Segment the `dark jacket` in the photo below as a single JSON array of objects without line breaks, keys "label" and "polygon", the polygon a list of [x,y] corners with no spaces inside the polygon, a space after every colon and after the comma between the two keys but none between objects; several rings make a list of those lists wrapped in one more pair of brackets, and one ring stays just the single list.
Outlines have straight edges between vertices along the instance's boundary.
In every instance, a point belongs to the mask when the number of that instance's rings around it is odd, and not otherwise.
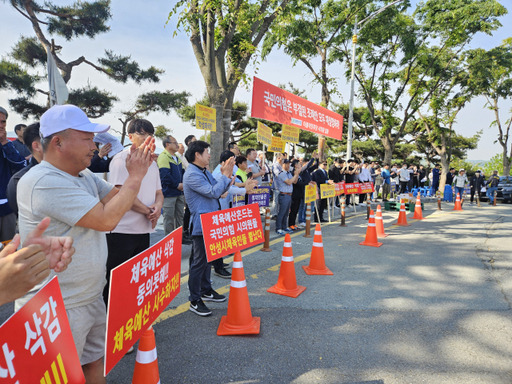
[{"label": "dark jacket", "polygon": [[25,167],[13,175],[9,181],[6,192],[9,205],[16,215],[18,215],[17,194],[17,187],[18,183],[22,176],[26,174],[31,168],[38,164],[37,160],[33,156],[30,160],[29,165]]},{"label": "dark jacket", "polygon": [[481,174],[478,178],[475,174],[471,179],[470,182],[470,186],[472,190],[480,191],[483,186],[484,188],[485,184],[485,180],[483,176]]},{"label": "dark jacket", "polygon": [[330,179],[337,183],[342,181],[342,177],[340,172],[341,170],[340,168],[335,165],[332,165],[329,169],[328,174]]},{"label": "dark jacket", "polygon": [[[0,199],[7,199],[7,195],[6,192],[8,183],[13,174],[17,172],[26,166],[26,161],[15,148],[12,142],[8,141],[5,145],[0,145],[1,149],[0,158]],[[13,212],[7,202],[0,205],[0,217],[5,216]]]},{"label": "dark jacket", "polygon": [[159,169],[162,188],[162,192],[165,197],[174,197],[182,195],[184,192],[177,189],[179,184],[183,182],[183,176],[184,172],[181,160],[177,156],[177,160],[173,159],[169,152],[165,150],[159,155],[157,162]]},{"label": "dark jacket", "polygon": [[500,177],[496,175],[491,175],[488,181],[487,180],[487,185],[490,187],[497,187],[499,183]]},{"label": "dark jacket", "polygon": [[88,168],[91,172],[96,173],[100,173],[109,172],[109,166],[112,159],[112,158],[108,157],[107,159],[101,158],[99,155],[99,151],[95,151],[93,158],[91,159],[91,163],[89,167]]},{"label": "dark jacket", "polygon": [[312,180],[316,182],[319,188],[320,183],[321,184],[325,184],[329,178],[328,179],[327,171],[320,168],[317,168],[312,174]]}]

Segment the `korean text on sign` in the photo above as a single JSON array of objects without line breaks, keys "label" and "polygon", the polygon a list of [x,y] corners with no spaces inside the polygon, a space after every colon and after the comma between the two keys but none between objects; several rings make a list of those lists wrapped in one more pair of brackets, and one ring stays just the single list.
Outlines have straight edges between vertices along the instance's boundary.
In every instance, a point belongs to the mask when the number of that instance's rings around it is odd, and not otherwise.
[{"label": "korean text on sign", "polygon": [[219,258],[264,242],[260,213],[258,204],[254,204],[218,211],[207,213],[201,215],[201,220],[207,258],[209,262]]},{"label": "korean text on sign", "polygon": [[107,321],[107,327],[105,361],[105,376],[116,365],[126,352],[142,335],[145,330],[153,323],[179,292],[180,288],[180,277],[182,228],[180,227],[151,247],[111,271]]},{"label": "korean text on sign", "polygon": [[256,203],[261,207],[267,207],[269,206],[270,198],[270,187],[266,186],[260,186],[260,187],[253,189],[249,195],[248,196],[248,204]]},{"label": "korean text on sign", "polygon": [[320,194],[322,199],[327,198],[335,197],[335,187],[334,185],[326,184],[321,184],[320,187]]},{"label": "korean text on sign", "polygon": [[280,153],[284,152],[285,147],[286,143],[280,137],[272,136],[272,141],[270,146],[268,149],[269,152],[276,152]]},{"label": "korean text on sign", "polygon": [[281,137],[283,141],[291,143],[299,143],[299,139],[300,129],[297,127],[292,126],[283,124],[282,127]]},{"label": "korean text on sign", "polygon": [[270,146],[272,142],[272,129],[264,124],[260,122],[258,122],[257,127],[257,141],[267,146]]},{"label": "korean text on sign", "polygon": [[0,383],[56,383],[60,382],[85,383],[85,380],[71,332],[57,277],[54,277],[28,302],[6,322],[0,328]]},{"label": "korean text on sign", "polygon": [[317,198],[317,189],[315,185],[306,185],[305,190],[305,200],[304,198],[305,203],[309,203],[315,201]]},{"label": "korean text on sign", "polygon": [[336,113],[264,81],[254,76],[253,87],[251,117],[275,122],[292,126],[339,140],[342,139],[343,117]]},{"label": "korean text on sign", "polygon": [[198,104],[196,104],[196,110],[195,108],[196,116],[196,128],[198,129],[207,130],[215,132],[216,130],[216,109],[212,108]]}]

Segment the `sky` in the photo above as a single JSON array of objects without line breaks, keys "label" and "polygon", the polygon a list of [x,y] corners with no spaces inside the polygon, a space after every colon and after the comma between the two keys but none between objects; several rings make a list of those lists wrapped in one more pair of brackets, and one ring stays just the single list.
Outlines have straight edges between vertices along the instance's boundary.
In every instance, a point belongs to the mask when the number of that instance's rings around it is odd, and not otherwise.
[{"label": "sky", "polygon": [[[121,99],[114,106],[112,112],[95,121],[110,124],[113,130],[120,130],[121,124],[118,119],[123,111],[131,109],[140,93],[153,90],[173,90],[177,92],[186,91],[192,94],[188,104],[193,104],[205,95],[204,82],[187,36],[183,31],[174,36],[176,21],[175,16],[167,24],[169,12],[176,1],[148,0],[144,1],[124,0],[112,0],[110,31],[97,36],[94,40],[83,38],[67,42],[61,37],[55,36],[56,44],[63,46],[61,58],[67,62],[82,56],[93,62],[104,55],[106,48],[118,54],[129,55],[144,69],[152,65],[165,70],[159,84],[129,82],[125,84],[115,83],[85,64],[75,67],[68,88],[80,88],[89,83],[109,91]],[[312,76],[302,63],[294,64],[281,50],[275,50],[265,60],[249,66],[246,72],[249,78],[256,76],[275,85],[292,83],[296,88],[305,90],[309,101],[320,102],[320,87],[312,81]],[[493,113],[484,107],[484,100],[478,97],[460,113],[454,130],[469,137],[482,129],[483,133],[477,149],[468,152],[468,160],[487,160],[501,151],[501,147],[496,141],[497,129],[489,127],[494,118]],[[6,2],[0,2],[0,8],[2,16],[0,56],[5,57],[21,35],[33,37],[33,31],[27,19],[17,12]],[[169,115],[154,113],[146,117],[155,125],[162,125],[172,129],[172,133],[181,143],[188,134],[202,135],[202,131],[197,130],[188,123],[182,121],[174,112]],[[492,37],[479,34],[472,43],[472,48],[481,47],[488,49],[499,44],[504,39],[511,36],[512,14],[508,13],[501,21],[504,26],[494,33]],[[349,103],[349,86],[344,76],[346,68],[341,64],[329,66],[329,72],[337,78],[341,95],[334,96],[332,101]],[[234,99],[251,103],[251,84],[240,85]],[[8,130],[14,137],[13,128],[18,123],[32,123],[13,113],[9,113]],[[9,92],[0,89],[0,105],[9,110],[8,102]],[[503,114],[510,116],[512,101],[503,107]],[[70,1],[56,0],[55,4],[70,4]],[[356,99],[355,106],[362,106],[363,102]],[[47,83],[42,83],[41,88],[47,89]],[[502,3],[506,5],[511,1],[506,0]]]}]

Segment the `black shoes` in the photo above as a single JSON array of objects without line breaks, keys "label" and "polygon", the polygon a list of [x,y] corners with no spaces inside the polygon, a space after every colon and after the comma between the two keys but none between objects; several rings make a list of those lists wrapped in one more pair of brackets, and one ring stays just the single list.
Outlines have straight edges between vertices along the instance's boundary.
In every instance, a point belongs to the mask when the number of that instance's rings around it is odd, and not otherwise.
[{"label": "black shoes", "polygon": [[202,295],[202,299],[203,301],[216,302],[223,302],[226,300],[226,296],[219,294],[215,291],[212,289],[208,294],[204,294]]},{"label": "black shoes", "polygon": [[226,270],[224,266],[222,269],[216,270],[214,272],[215,275],[225,279],[230,279],[231,277],[231,273]]},{"label": "black shoes", "polygon": [[211,310],[207,307],[201,299],[193,301],[190,304],[189,310],[195,313],[200,316],[204,316],[202,317],[208,316],[212,314]]}]

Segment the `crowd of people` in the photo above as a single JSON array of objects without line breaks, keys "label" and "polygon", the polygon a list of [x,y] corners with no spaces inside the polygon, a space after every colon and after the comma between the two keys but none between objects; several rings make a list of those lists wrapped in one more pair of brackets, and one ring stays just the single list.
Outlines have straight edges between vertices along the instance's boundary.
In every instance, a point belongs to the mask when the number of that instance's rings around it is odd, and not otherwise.
[{"label": "crowd of people", "polygon": [[[437,164],[429,175],[423,166],[391,165],[368,161],[334,159],[331,167],[315,153],[311,158],[290,156],[285,153],[275,153],[273,162],[268,161],[265,153],[248,147],[243,154],[236,143],[229,143],[218,159],[218,165],[210,172],[210,145],[189,135],[182,145],[171,134],[162,139],[163,151],[155,156],[154,126],[146,119],[133,119],[126,130],[131,145],[111,157],[109,144],[99,148],[94,141],[95,134],[108,131],[109,125],[91,123],[83,111],[72,105],[56,105],[47,110],[37,124],[15,126],[17,140],[9,141],[6,134],[7,111],[0,107],[0,141],[2,145],[0,193],[0,241],[9,243],[0,253],[0,304],[16,299],[15,308],[20,308],[57,272],[74,339],[87,383],[104,383],[103,361],[109,277],[111,270],[150,246],[150,235],[162,214],[165,235],[183,226],[183,243],[191,245],[188,280],[190,311],[200,316],[207,316],[212,313],[204,302],[222,302],[227,299],[212,288],[211,272],[222,278],[230,278],[227,264],[220,259],[208,264],[200,218],[201,214],[228,208],[247,198],[257,186],[272,186],[272,213],[276,221],[276,231],[280,236],[304,227],[306,220],[305,187],[310,184],[319,189],[321,184],[373,182],[376,193],[356,196],[360,205],[368,199],[386,201],[393,192],[401,193],[424,186],[429,178],[431,187],[435,190],[439,187],[440,168]],[[319,199],[311,205],[315,221],[323,222],[328,199]],[[460,192],[468,182],[463,169],[449,181]],[[486,182],[478,172],[469,184],[477,190]],[[23,269],[14,267],[22,261],[27,267]],[[493,174],[490,187],[497,185]],[[347,195],[347,205],[354,195]],[[17,226],[20,234],[15,236]]]}]

